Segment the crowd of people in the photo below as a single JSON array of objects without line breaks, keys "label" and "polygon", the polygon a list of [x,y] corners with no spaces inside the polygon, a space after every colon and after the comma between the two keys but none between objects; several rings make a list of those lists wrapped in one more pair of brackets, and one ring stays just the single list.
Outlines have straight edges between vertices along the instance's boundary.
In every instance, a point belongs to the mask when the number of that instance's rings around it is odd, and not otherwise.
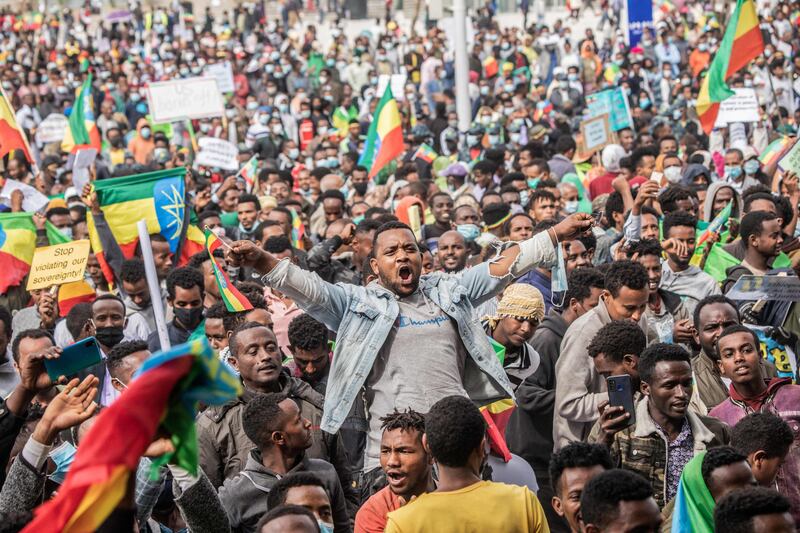
[{"label": "crowd of people", "polygon": [[[355,35],[333,4],[322,23],[292,0],[281,3],[276,21],[267,16],[263,2],[195,15],[178,6],[151,9],[133,2],[125,17],[84,9],[36,13],[0,11],[0,81],[30,148],[5,154],[0,213],[23,213],[29,189],[49,199],[32,217],[38,246],[92,238],[81,302],[62,288],[27,290],[24,279],[0,297],[0,531],[22,531],[38,505],[56,496],[90,427],[127,389],[145,360],[161,349],[158,309],[163,308],[171,346],[203,337],[242,381],[243,393],[235,401],[207,407],[196,416],[198,473],[170,464],[150,475],[151,461],[165,453],[162,433],[145,454],[123,500],[99,531],[180,532],[599,532],[603,531],[792,532],[800,522],[800,394],[797,357],[800,317],[798,302],[749,295],[739,278],[750,275],[789,284],[800,273],[799,174],[768,156],[777,139],[790,147],[800,126],[800,1],[757,0],[763,53],[727,80],[730,87],[755,89],[760,121],[723,123],[706,133],[695,110],[703,79],[722,42],[735,2],[654,2],[654,22],[631,47],[620,21],[620,1],[573,2],[553,24],[527,19],[502,27],[491,1],[474,9],[468,48],[470,127],[460,130],[455,95],[455,52],[449,29],[422,14],[415,27],[397,21],[388,2],[386,19]],[[142,246],[121,248],[95,186],[105,180],[185,166],[187,220],[223,240],[220,250],[183,257],[161,231],[149,236],[160,295],[151,292]],[[155,123],[149,109],[148,84],[203,75],[214,64],[230,65],[235,89],[224,95],[224,115],[168,124]],[[88,79],[100,149],[82,186],[69,149],[41,134],[49,117],[77,112],[76,94]],[[381,168],[372,168],[365,147],[385,85],[391,86],[401,119],[403,154]],[[622,87],[630,119],[600,148],[588,149],[580,125],[592,116],[592,94]],[[56,380],[45,368],[64,348],[93,336],[104,354],[101,363]],[[255,162],[255,175],[196,164],[197,144],[208,136],[235,144],[243,168]],[[219,263],[253,309],[232,312],[214,265]],[[572,24],[597,8],[602,14],[598,27],[578,32]],[[125,446],[125,427],[107,446]]]}]

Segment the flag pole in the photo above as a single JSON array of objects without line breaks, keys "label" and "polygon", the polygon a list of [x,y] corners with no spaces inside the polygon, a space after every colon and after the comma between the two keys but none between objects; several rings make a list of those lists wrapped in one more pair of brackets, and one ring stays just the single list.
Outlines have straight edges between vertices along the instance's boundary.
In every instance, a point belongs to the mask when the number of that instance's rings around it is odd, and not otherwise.
[{"label": "flag pole", "polygon": [[159,281],[158,280],[154,261],[149,233],[147,227],[147,221],[144,218],[137,223],[139,239],[148,287],[151,297],[156,324],[156,328],[162,352],[171,348],[171,346],[168,335]]}]

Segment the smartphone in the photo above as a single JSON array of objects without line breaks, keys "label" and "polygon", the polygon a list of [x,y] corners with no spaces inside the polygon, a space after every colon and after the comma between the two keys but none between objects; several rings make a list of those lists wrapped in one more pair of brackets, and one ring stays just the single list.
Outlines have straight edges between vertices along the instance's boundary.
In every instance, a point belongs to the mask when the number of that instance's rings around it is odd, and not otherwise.
[{"label": "smartphone", "polygon": [[627,426],[635,424],[635,410],[633,400],[633,393],[630,375],[617,375],[607,377],[607,387],[609,398],[609,406],[622,406],[630,416],[628,420]]},{"label": "smartphone", "polygon": [[600,225],[601,220],[604,213],[600,210],[599,210],[592,212],[593,224],[591,225],[596,226]]},{"label": "smartphone", "polygon": [[95,337],[89,337],[65,348],[64,348],[59,358],[52,360],[45,360],[44,364],[47,372],[50,378],[55,381],[61,376],[71,377],[79,371],[99,363],[102,361],[102,355]]},{"label": "smartphone", "polygon": [[660,184],[663,174],[662,172],[657,171],[653,170],[655,171],[652,171],[650,179],[655,182]]}]

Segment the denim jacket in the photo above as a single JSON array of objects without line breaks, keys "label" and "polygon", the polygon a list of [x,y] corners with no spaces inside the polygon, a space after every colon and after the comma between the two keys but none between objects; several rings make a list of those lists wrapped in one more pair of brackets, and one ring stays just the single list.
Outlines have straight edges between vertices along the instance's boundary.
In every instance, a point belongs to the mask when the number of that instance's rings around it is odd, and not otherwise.
[{"label": "denim jacket", "polygon": [[[396,295],[374,282],[366,287],[347,284],[331,284],[323,281],[317,274],[302,270],[285,258],[262,278],[264,283],[292,298],[299,307],[338,334],[326,392],[321,429],[334,434],[343,423],[353,402],[369,375],[378,354],[398,317],[399,309]],[[538,266],[551,267],[556,259],[555,250],[547,232],[543,232],[519,244],[520,253],[507,274],[501,277],[491,276],[488,261],[455,275],[434,272],[420,277],[419,290],[456,322],[461,338],[470,357],[465,366],[464,387],[472,400],[481,403],[502,397],[513,397],[512,387],[484,332],[474,308],[497,294],[514,279]]]}]

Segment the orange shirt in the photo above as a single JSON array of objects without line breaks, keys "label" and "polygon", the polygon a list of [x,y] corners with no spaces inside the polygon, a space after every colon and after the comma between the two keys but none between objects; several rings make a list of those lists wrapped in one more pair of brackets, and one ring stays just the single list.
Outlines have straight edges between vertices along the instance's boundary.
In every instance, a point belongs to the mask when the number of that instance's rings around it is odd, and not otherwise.
[{"label": "orange shirt", "polygon": [[401,507],[400,499],[387,486],[370,497],[362,506],[357,513],[355,521],[354,533],[383,533],[386,525],[387,517],[388,513]]},{"label": "orange shirt", "polygon": [[702,70],[708,67],[710,60],[711,56],[709,52],[700,52],[697,48],[690,54],[689,61],[691,71],[694,77],[697,77]]}]

